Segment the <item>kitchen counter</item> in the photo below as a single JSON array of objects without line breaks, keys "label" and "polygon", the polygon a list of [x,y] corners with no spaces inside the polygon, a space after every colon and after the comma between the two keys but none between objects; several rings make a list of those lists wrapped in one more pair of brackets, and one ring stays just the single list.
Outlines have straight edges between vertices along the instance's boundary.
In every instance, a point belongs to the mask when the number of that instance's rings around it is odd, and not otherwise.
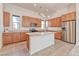
[{"label": "kitchen counter", "polygon": [[25,33],[29,35],[29,52],[31,55],[39,51],[52,45],[54,45],[55,42],[53,41],[55,40],[54,37],[54,32],[34,32],[30,33]]},{"label": "kitchen counter", "polygon": [[55,30],[45,29],[47,30],[43,29],[39,29],[41,30],[37,30],[37,32],[32,32],[29,30],[20,30],[16,31],[18,30],[13,31],[11,30],[3,32],[5,33],[10,33],[17,32],[21,32],[32,33],[43,32],[59,32],[63,30]]},{"label": "kitchen counter", "polygon": [[52,34],[52,32],[29,32],[25,34],[29,34],[29,36],[40,36],[45,35]]}]

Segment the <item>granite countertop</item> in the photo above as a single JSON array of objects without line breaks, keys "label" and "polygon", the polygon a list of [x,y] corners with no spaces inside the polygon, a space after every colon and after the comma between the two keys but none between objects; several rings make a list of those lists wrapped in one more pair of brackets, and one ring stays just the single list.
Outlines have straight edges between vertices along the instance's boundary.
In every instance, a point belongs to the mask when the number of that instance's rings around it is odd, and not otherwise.
[{"label": "granite countertop", "polygon": [[31,36],[38,36],[41,35],[39,36],[44,35],[53,34],[55,32],[32,32],[28,33],[25,33]]},{"label": "granite countertop", "polygon": [[12,31],[2,32],[5,33],[13,33],[22,32],[31,33],[35,33],[46,32],[59,32],[63,30],[58,31],[56,30],[37,30],[37,32],[32,32],[28,30],[22,30],[20,31]]}]

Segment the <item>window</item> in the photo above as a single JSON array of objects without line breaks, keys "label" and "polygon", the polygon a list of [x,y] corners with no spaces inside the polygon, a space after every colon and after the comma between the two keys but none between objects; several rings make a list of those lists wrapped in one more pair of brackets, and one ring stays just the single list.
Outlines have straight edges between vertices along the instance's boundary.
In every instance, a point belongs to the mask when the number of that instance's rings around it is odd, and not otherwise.
[{"label": "window", "polygon": [[13,15],[12,18],[12,25],[13,29],[20,29],[20,17],[18,16]]},{"label": "window", "polygon": [[48,21],[41,21],[42,30],[43,29],[44,29],[48,27]]},{"label": "window", "polygon": [[45,26],[45,21],[42,21],[41,23],[42,29],[46,29],[45,28],[46,24]]},{"label": "window", "polygon": [[48,21],[46,21],[46,28],[48,28]]}]

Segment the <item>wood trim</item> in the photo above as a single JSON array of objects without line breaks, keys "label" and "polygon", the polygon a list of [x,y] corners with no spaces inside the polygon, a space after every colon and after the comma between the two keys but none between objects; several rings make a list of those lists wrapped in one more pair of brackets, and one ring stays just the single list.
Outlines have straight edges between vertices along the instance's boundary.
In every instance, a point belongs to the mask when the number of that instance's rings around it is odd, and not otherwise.
[{"label": "wood trim", "polygon": [[71,27],[71,23],[69,21],[69,34],[70,38],[69,36],[69,42],[71,42],[71,29],[72,31]]},{"label": "wood trim", "polygon": [[76,20],[75,23],[75,45],[77,40],[76,39]]},{"label": "wood trim", "polygon": [[30,48],[30,40],[29,42],[30,38],[28,34],[27,33],[28,37],[27,44],[28,51]]},{"label": "wood trim", "polygon": [[36,19],[40,19],[41,20],[40,18],[29,16],[24,16],[24,17]]},{"label": "wood trim", "polygon": [[66,22],[75,21],[77,20],[69,20],[65,21],[63,21],[61,22]]}]

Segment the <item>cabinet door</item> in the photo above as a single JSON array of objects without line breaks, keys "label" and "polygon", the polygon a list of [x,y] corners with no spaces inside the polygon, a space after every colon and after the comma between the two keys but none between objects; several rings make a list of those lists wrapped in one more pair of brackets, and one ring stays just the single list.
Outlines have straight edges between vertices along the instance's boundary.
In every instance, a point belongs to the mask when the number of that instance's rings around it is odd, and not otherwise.
[{"label": "cabinet door", "polygon": [[71,18],[69,13],[65,15],[66,17],[66,21],[69,21],[70,19]]},{"label": "cabinet door", "polygon": [[30,22],[31,22],[30,18],[26,16],[22,16],[22,26],[25,27],[29,27],[30,26]]},{"label": "cabinet door", "polygon": [[34,21],[33,22],[37,24],[37,27],[41,27],[41,20],[39,19],[34,19]]},{"label": "cabinet door", "polygon": [[66,16],[64,15],[62,16],[61,17],[61,21],[66,21]]},{"label": "cabinet door", "polygon": [[70,13],[69,14],[69,20],[76,20],[76,13],[74,12]]},{"label": "cabinet door", "polygon": [[56,18],[52,20],[52,27],[57,27],[57,19]]},{"label": "cabinet door", "polygon": [[55,35],[55,39],[57,39],[61,40],[62,38],[62,32],[56,32]]},{"label": "cabinet door", "polygon": [[6,12],[3,12],[3,23],[4,27],[6,27],[10,25],[10,13]]},{"label": "cabinet door", "polygon": [[20,33],[18,32],[14,32],[16,33],[12,33],[12,35],[13,43],[21,41],[20,40]]},{"label": "cabinet door", "polygon": [[61,27],[61,17],[58,17],[56,20],[56,27]]},{"label": "cabinet door", "polygon": [[76,20],[76,13],[75,12],[71,12],[71,13],[66,14],[61,17],[62,21],[67,21]]},{"label": "cabinet door", "polygon": [[56,18],[52,18],[54,19],[49,19],[48,22],[48,26],[51,27],[56,27]]},{"label": "cabinet door", "polygon": [[12,35],[7,33],[3,33],[3,45],[11,44],[12,42]]},{"label": "cabinet door", "polygon": [[41,27],[41,20],[38,18],[31,17],[27,16],[23,16],[22,19],[22,26],[25,27],[29,27],[31,23],[36,23],[37,25],[37,27]]},{"label": "cabinet door", "polygon": [[72,20],[76,20],[76,13],[75,12],[71,12],[71,13],[66,14],[66,20],[68,21]]},{"label": "cabinet door", "polygon": [[48,22],[49,27],[61,27],[61,18],[59,16],[58,18],[50,19]]},{"label": "cabinet door", "polygon": [[24,41],[28,39],[27,38],[26,33],[21,32],[20,35],[20,41]]}]

